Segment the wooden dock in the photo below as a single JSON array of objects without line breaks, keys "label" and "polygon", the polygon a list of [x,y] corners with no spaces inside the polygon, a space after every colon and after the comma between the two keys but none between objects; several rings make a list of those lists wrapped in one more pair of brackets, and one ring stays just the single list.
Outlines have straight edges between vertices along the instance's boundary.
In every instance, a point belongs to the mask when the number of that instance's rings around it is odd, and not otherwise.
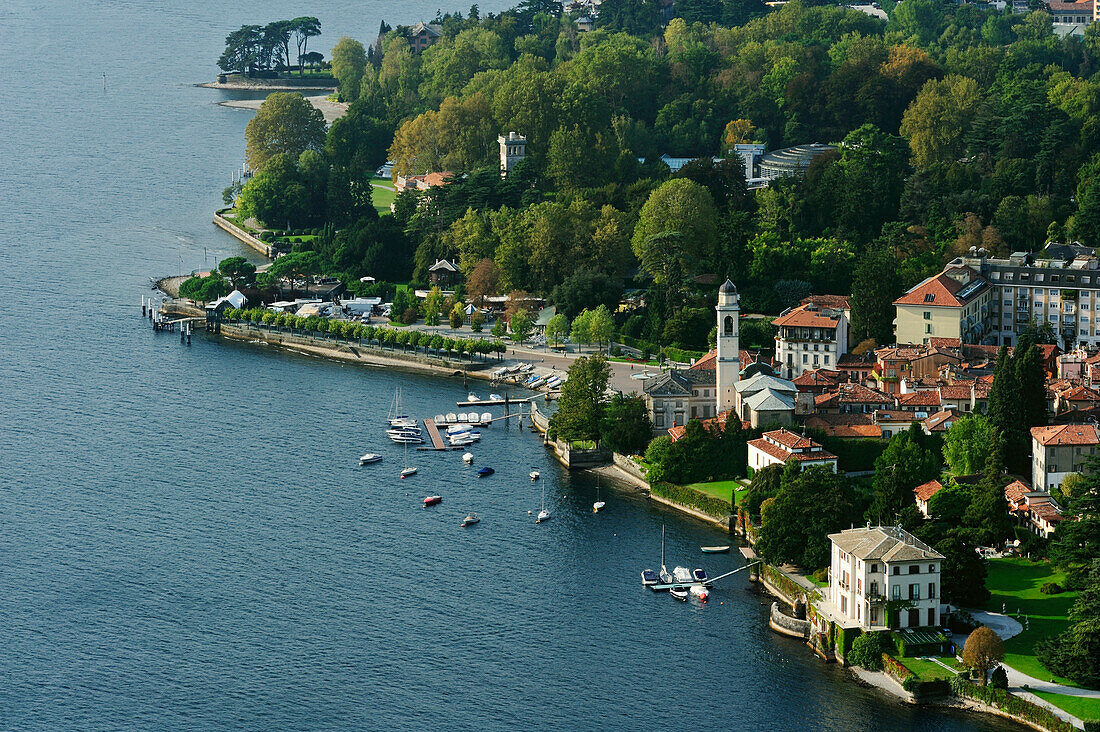
[{"label": "wooden dock", "polygon": [[432,443],[432,447],[422,446],[417,448],[418,451],[441,451],[465,449],[465,446],[456,446],[446,445],[435,423],[435,419],[428,418],[423,420],[425,428]]},{"label": "wooden dock", "polygon": [[460,401],[456,403],[458,407],[500,406],[506,406],[510,404],[519,404],[528,403],[536,397],[524,397],[522,398],[511,398],[496,400],[485,399],[474,402],[468,401]]}]

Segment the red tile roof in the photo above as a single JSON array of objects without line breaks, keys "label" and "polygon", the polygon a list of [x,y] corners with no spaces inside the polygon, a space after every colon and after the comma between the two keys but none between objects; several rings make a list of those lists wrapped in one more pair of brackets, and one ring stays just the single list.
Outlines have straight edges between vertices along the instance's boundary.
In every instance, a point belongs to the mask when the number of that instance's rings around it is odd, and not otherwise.
[{"label": "red tile roof", "polygon": [[949,410],[944,410],[931,415],[924,420],[925,428],[930,432],[941,432],[946,431],[949,427],[948,423],[953,419],[954,413]]},{"label": "red tile roof", "polygon": [[773,322],[773,326],[812,327],[826,329],[837,329],[839,322],[839,317],[835,315],[826,315],[822,310],[810,310],[810,305],[804,304],[777,318]]},{"label": "red tile roof", "polygon": [[854,383],[847,383],[839,385],[837,392],[840,403],[876,403],[887,404],[891,403],[892,398],[881,392],[863,385]]},{"label": "red tile roof", "polygon": [[937,492],[944,487],[939,481],[935,479],[918,486],[913,489],[917,500],[926,502]]},{"label": "red tile roof", "polygon": [[812,295],[801,300],[802,304],[814,304],[822,308],[839,309],[845,310],[850,308],[849,301],[849,296],[843,295]]},{"label": "red tile roof", "polygon": [[952,400],[970,400],[973,388],[971,384],[965,385],[950,385],[940,387],[939,391],[941,400],[949,399]]},{"label": "red tile roof", "polygon": [[1100,401],[1100,393],[1090,388],[1082,386],[1078,386],[1060,394],[1060,398],[1065,401],[1082,401],[1089,402]]},{"label": "red tile roof", "polygon": [[933,348],[942,348],[946,349],[953,348],[962,348],[962,343],[960,338],[953,338],[931,337],[929,340],[929,345]]},{"label": "red tile roof", "polygon": [[923,406],[930,407],[934,406],[939,407],[941,402],[939,391],[935,390],[923,390],[904,394],[898,395],[897,400],[898,406],[910,407]]},{"label": "red tile roof", "polygon": [[804,371],[797,377],[793,381],[796,387],[801,386],[808,386],[806,387],[835,385],[841,383],[844,377],[841,372],[830,369],[822,368],[816,370]]},{"label": "red tile roof", "polygon": [[820,447],[820,445],[812,440],[804,436],[785,429],[782,429],[763,433],[763,437],[768,438],[790,449]]},{"label": "red tile roof", "polygon": [[[970,267],[955,267],[921,282],[895,301],[894,305],[923,305],[931,307],[961,307],[967,304],[956,295],[975,280],[981,281],[981,285],[970,290],[965,301],[971,301],[989,288],[989,282],[981,278]],[[970,278],[970,282],[960,282],[949,276],[947,272],[954,272],[963,269]]]},{"label": "red tile roof", "polygon": [[696,362],[689,367],[694,370],[716,370],[717,349],[713,349],[695,361]]},{"label": "red tile roof", "polygon": [[1100,438],[1097,434],[1097,429],[1092,425],[1071,425],[1055,425],[1035,427],[1031,428],[1031,435],[1040,445],[1047,446],[1074,445],[1095,445],[1100,444]]},{"label": "red tile roof", "polygon": [[1016,480],[1005,486],[1004,491],[1007,500],[1013,503],[1018,503],[1024,500],[1024,494],[1030,492],[1030,488],[1020,480]]},{"label": "red tile roof", "polygon": [[746,443],[756,448],[778,460],[785,462],[792,460],[801,461],[814,461],[835,459],[836,456],[823,450],[811,453],[792,453],[774,444],[763,438],[759,438]]}]

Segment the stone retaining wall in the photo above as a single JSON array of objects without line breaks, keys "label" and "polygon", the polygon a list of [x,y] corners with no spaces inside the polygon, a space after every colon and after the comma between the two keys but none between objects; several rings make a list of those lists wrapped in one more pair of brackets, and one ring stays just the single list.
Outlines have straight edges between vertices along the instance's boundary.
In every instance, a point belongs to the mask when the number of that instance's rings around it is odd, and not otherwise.
[{"label": "stone retaining wall", "polygon": [[780,610],[778,602],[772,602],[769,625],[775,631],[787,636],[805,639],[809,637],[810,623],[808,620],[794,618],[784,613]]},{"label": "stone retaining wall", "polygon": [[272,259],[272,247],[268,244],[260,240],[235,224],[218,213],[214,213],[214,224],[250,247]]},{"label": "stone retaining wall", "polygon": [[616,453],[612,453],[612,459],[614,464],[632,476],[642,481],[646,481],[646,477],[638,465],[631,457]]}]

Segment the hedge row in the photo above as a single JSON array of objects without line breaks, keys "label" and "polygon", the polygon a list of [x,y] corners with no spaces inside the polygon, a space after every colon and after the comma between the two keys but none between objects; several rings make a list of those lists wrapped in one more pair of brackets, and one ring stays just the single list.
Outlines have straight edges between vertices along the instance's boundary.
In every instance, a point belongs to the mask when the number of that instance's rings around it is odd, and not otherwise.
[{"label": "hedge row", "polygon": [[[705,352],[682,349],[667,346],[660,349],[666,358],[680,362],[688,363],[705,355]],[[650,353],[655,353],[659,350],[654,344],[635,338],[624,335],[619,335],[615,337],[615,341],[626,346]]]},{"label": "hedge row", "polygon": [[766,563],[763,563],[758,566],[761,578],[777,589],[789,598],[793,599],[805,596],[807,593],[806,589],[792,580],[786,575],[776,568]]},{"label": "hedge row", "polygon": [[1049,732],[1072,732],[1077,729],[1069,723],[1064,721],[1045,708],[992,686],[979,686],[971,683],[960,676],[957,676],[950,681],[952,692],[957,696],[974,699],[996,707],[1007,713],[1038,725]]},{"label": "hedge row", "polygon": [[915,677],[915,674],[905,665],[889,654],[883,653],[883,665],[885,672],[893,677],[904,685],[907,679]]},{"label": "hedge row", "polygon": [[681,486],[661,481],[651,483],[651,493],[676,503],[699,511],[715,518],[726,518],[733,512],[731,503],[689,487]]}]

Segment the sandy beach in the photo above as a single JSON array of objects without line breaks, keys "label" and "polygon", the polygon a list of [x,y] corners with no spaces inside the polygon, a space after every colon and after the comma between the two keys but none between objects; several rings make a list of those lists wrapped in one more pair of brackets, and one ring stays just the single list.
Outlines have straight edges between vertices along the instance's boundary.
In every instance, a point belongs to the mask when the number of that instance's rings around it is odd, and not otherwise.
[{"label": "sandy beach", "polygon": [[[345,114],[348,108],[347,104],[330,101],[325,94],[305,97],[313,106],[321,111],[327,124],[331,123]],[[247,99],[243,100],[231,100],[219,102],[220,105],[233,108],[253,110],[254,111],[259,109],[264,100],[260,99]],[[286,89],[290,91],[301,91],[298,89]]]}]

